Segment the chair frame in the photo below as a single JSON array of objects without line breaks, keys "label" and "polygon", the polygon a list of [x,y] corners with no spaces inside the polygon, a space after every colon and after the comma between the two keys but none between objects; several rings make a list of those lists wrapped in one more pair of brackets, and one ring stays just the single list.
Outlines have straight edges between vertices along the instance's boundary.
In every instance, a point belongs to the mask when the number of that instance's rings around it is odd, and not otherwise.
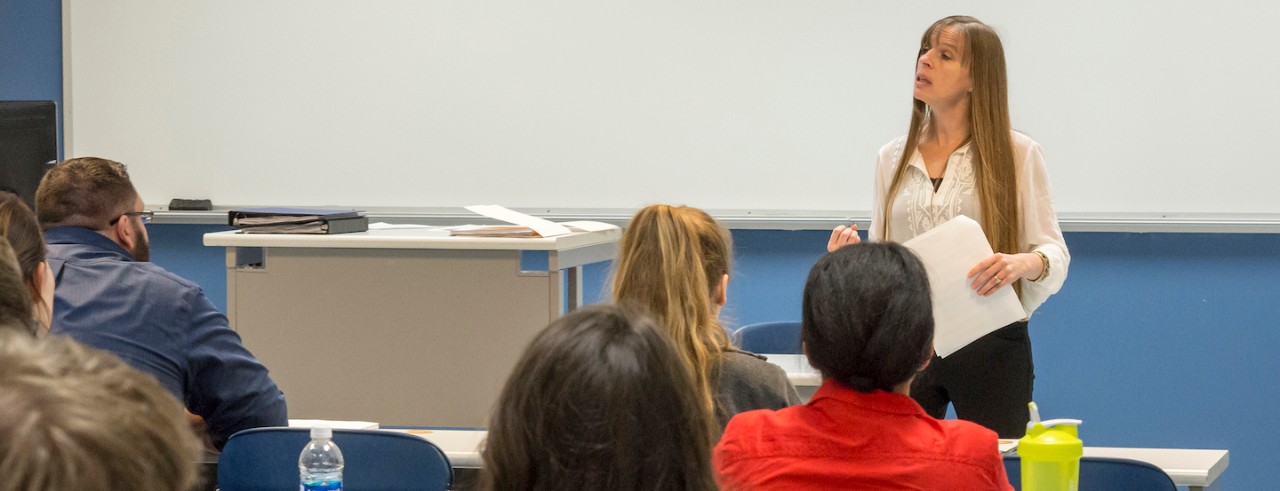
[{"label": "chair frame", "polygon": [[757,323],[741,327],[732,334],[732,338],[736,340],[735,344],[745,351],[768,354],[803,354],[800,337],[800,321],[795,321]]},{"label": "chair frame", "polygon": [[[418,436],[392,431],[333,429],[333,440],[344,453],[344,488],[350,491],[371,490],[399,491],[452,489],[454,485],[454,471],[445,453],[434,444]],[[217,475],[221,491],[265,490],[297,490],[299,481],[298,454],[310,439],[310,428],[266,427],[243,430],[231,436],[219,457]]]}]

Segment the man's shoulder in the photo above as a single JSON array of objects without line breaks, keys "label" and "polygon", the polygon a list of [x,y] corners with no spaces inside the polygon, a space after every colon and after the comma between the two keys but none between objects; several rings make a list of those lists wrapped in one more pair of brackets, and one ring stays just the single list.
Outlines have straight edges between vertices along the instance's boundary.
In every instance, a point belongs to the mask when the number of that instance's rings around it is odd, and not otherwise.
[{"label": "man's shoulder", "polygon": [[73,271],[95,271],[94,276],[102,275],[118,278],[134,277],[133,282],[156,287],[162,292],[170,292],[175,295],[184,295],[190,292],[203,292],[198,284],[169,271],[158,265],[150,262],[138,262],[103,254],[96,255],[92,254],[91,246],[67,244],[56,246],[51,245],[49,257],[65,264]]},{"label": "man's shoulder", "polygon": [[133,263],[139,266],[145,273],[153,277],[154,281],[168,284],[172,287],[181,291],[191,291],[202,292],[201,287],[194,282],[169,271],[153,263],[148,262],[142,263]]}]

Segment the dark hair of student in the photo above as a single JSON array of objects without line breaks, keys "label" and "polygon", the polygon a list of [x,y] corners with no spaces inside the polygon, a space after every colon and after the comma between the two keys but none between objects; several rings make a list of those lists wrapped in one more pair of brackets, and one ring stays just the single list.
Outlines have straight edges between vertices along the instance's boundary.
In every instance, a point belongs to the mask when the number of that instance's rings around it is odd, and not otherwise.
[{"label": "dark hair of student", "polygon": [[478,488],[488,490],[606,489],[611,490],[716,490],[710,460],[712,425],[711,416],[698,401],[692,374],[672,343],[652,320],[629,309],[613,306],[594,306],[577,310],[555,321],[535,337],[515,367],[498,400],[482,455],[484,461]]},{"label": "dark hair of student", "polygon": [[811,270],[803,294],[802,337],[811,365],[820,371],[825,379],[832,379],[860,392],[870,392],[876,389],[888,391],[912,377],[930,356],[934,327],[928,279],[921,263],[907,248],[895,243],[860,243],[839,249],[820,259]]}]

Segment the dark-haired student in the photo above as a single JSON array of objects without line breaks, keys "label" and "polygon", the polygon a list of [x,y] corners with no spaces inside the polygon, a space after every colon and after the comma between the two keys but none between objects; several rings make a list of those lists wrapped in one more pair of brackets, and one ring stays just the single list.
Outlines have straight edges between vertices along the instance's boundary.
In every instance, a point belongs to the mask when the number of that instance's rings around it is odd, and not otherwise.
[{"label": "dark-haired student", "polygon": [[934,419],[909,395],[912,380],[932,359],[933,322],[929,285],[921,263],[908,249],[894,243],[863,243],[839,249],[822,258],[811,270],[803,295],[802,338],[810,364],[822,373],[823,383],[808,404],[775,411],[763,410],[742,413],[731,420],[713,455],[723,489],[1010,490],[994,432],[969,421]]},{"label": "dark-haired student", "polygon": [[716,490],[710,463],[713,428],[711,413],[699,402],[692,371],[654,321],[643,315],[615,306],[594,306],[581,309],[557,319],[536,336],[517,363],[496,404],[482,456],[484,463],[479,479],[480,490]]}]

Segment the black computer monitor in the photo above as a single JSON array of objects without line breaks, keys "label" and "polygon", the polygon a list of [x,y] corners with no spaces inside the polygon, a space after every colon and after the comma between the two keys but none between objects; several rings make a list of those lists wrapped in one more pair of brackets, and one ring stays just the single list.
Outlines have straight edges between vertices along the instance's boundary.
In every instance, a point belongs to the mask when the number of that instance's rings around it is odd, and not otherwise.
[{"label": "black computer monitor", "polygon": [[52,101],[0,101],[0,188],[17,193],[34,207],[34,194],[48,165],[57,160],[57,123],[56,104]]}]

